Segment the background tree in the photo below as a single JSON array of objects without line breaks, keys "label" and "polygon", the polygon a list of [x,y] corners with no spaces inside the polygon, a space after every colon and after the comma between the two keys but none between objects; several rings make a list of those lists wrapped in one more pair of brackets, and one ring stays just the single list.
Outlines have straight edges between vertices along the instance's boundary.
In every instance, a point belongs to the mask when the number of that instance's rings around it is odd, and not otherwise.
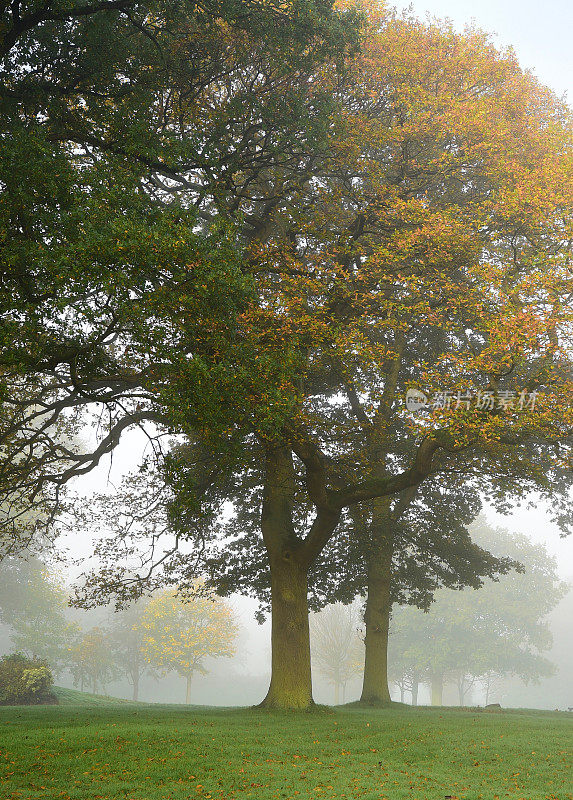
[{"label": "background tree", "polygon": [[105,631],[97,626],[82,634],[70,649],[70,662],[74,685],[80,687],[80,691],[84,691],[84,686],[88,685],[94,694],[98,694],[98,686],[105,695],[107,684],[117,676],[118,670],[113,657],[113,653]]},{"label": "background tree", "polygon": [[107,637],[115,662],[119,668],[127,677],[133,688],[132,700],[137,701],[139,697],[140,680],[147,673],[154,674],[154,670],[146,659],[145,654],[145,643],[146,631],[142,624],[146,612],[148,601],[142,598],[122,610],[117,611],[111,615],[108,627]]},{"label": "background tree", "polygon": [[191,683],[194,672],[206,673],[204,663],[207,658],[230,657],[235,653],[234,644],[237,634],[237,627],[231,608],[206,590],[197,583],[193,591],[183,599],[174,590],[166,590],[154,596],[146,607],[142,620],[145,656],[149,663],[162,670],[176,672],[186,679],[186,703],[190,702]]},{"label": "background tree", "polygon": [[58,675],[67,665],[70,648],[79,633],[78,625],[68,620],[66,613],[69,595],[58,578],[39,558],[30,555],[27,559],[15,557],[4,559],[0,564],[0,619],[12,629],[11,639],[16,650],[46,662],[54,674]]},{"label": "background tree", "polygon": [[319,612],[311,615],[310,622],[312,658],[319,671],[334,688],[334,705],[340,704],[341,689],[343,704],[345,697],[345,690],[347,682],[363,671],[363,641],[360,635],[362,621],[358,605],[347,605],[337,603],[325,607]]},{"label": "background tree", "polygon": [[536,681],[542,676],[551,674],[552,666],[542,654],[551,647],[551,637],[546,617],[564,595],[565,585],[557,578],[555,562],[542,545],[533,545],[525,536],[513,536],[506,532],[491,529],[481,521],[474,530],[475,535],[485,546],[504,551],[523,564],[524,572],[513,571],[495,581],[486,580],[480,590],[465,589],[457,592],[444,589],[437,591],[433,605],[426,613],[413,608],[399,607],[393,615],[390,642],[390,659],[401,665],[404,672],[413,671],[420,679],[430,684],[433,704],[441,705],[444,680],[455,680],[462,698],[471,679],[486,678],[490,674],[515,674],[526,680]]}]

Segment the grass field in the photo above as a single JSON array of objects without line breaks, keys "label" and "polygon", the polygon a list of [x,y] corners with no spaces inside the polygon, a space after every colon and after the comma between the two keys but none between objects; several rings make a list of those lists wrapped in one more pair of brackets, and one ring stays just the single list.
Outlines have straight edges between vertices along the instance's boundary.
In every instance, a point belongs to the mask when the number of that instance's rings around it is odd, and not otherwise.
[{"label": "grass field", "polygon": [[567,800],[572,797],[573,714],[544,712],[475,713],[469,711],[425,708],[366,711],[350,707],[304,714],[271,713],[254,710],[150,705],[117,702],[62,690],[60,706],[0,708],[0,739],[1,761],[0,796],[3,800],[180,800],[307,799],[359,798],[397,800],[442,800],[447,796],[466,800],[506,798],[517,800]]},{"label": "grass field", "polygon": [[54,687],[53,691],[58,698],[59,706],[76,706],[81,705],[85,707],[104,707],[135,706],[139,707],[140,704],[132,702],[133,701],[110,697],[85,693],[70,689],[58,687]]}]

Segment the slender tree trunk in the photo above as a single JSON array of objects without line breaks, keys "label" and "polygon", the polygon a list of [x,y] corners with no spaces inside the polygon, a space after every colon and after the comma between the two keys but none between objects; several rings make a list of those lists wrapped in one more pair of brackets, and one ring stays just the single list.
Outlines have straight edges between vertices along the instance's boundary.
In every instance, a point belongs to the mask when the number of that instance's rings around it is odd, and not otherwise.
[{"label": "slender tree trunk", "polygon": [[368,704],[389,704],[391,700],[388,684],[388,666],[387,662],[388,640],[391,606],[390,586],[393,548],[392,529],[388,515],[388,498],[374,501],[372,547],[368,565],[368,592],[365,616],[365,664],[361,702]]},{"label": "slender tree trunk", "polygon": [[139,684],[140,676],[137,670],[133,675],[133,695],[132,697],[133,701],[138,701],[139,693]]},{"label": "slender tree trunk", "polygon": [[340,702],[340,688],[341,684],[340,675],[340,671],[338,667],[335,671],[334,680],[334,704],[339,706]]},{"label": "slender tree trunk", "polygon": [[439,706],[443,705],[443,673],[434,673],[431,677],[431,701],[432,705]]},{"label": "slender tree trunk", "polygon": [[417,679],[413,679],[412,684],[412,688],[411,692],[412,698],[412,706],[417,706],[418,702],[418,695],[419,683]]},{"label": "slender tree trunk", "polygon": [[291,452],[287,447],[282,447],[267,451],[266,458],[265,493],[261,521],[263,537],[270,561],[271,573],[272,629],[271,635],[272,655],[272,670],[270,686],[266,697],[261,705],[266,708],[305,709],[313,706],[311,678],[310,642],[307,591],[307,578],[308,564],[300,557],[301,543],[294,531],[292,516],[294,497],[294,473]]},{"label": "slender tree trunk", "polygon": [[462,675],[458,681],[458,686],[459,702],[460,706],[464,706],[465,692],[464,676]]},{"label": "slender tree trunk", "polygon": [[405,694],[404,685],[402,684],[399,685],[400,691],[400,702],[403,703],[404,703],[404,698]]},{"label": "slender tree trunk", "polygon": [[188,673],[186,676],[186,698],[185,702],[186,704],[190,704],[191,695],[192,673]]}]

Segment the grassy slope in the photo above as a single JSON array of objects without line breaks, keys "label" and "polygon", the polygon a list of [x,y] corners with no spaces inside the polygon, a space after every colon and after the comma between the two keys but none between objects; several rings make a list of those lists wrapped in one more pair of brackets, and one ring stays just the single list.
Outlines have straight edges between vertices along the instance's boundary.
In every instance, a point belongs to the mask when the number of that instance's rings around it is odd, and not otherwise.
[{"label": "grassy slope", "polygon": [[0,797],[4,800],[120,800],[229,800],[287,798],[360,798],[398,800],[441,800],[447,795],[466,800],[508,798],[531,800],[567,800],[572,797],[571,748],[573,741],[573,715],[554,713],[476,713],[444,709],[400,709],[365,711],[353,708],[307,714],[285,714],[246,710],[107,703],[52,707],[0,708]]},{"label": "grassy slope", "polygon": [[139,705],[132,701],[106,696],[90,694],[66,688],[57,687],[53,687],[53,692],[58,697],[59,705],[64,706],[107,707],[116,707],[119,705]]}]

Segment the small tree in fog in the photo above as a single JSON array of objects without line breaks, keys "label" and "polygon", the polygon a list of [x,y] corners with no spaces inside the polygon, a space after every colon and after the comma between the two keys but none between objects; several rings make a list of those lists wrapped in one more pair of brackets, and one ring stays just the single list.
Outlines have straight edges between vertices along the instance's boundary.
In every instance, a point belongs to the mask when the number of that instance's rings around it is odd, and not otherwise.
[{"label": "small tree in fog", "polygon": [[336,705],[340,702],[340,691],[342,688],[342,699],[344,703],[345,688],[348,681],[363,671],[364,651],[363,641],[360,635],[361,616],[357,607],[337,603],[326,607],[321,611],[311,616],[311,647],[312,657],[319,671],[328,682],[334,685],[334,701]]},{"label": "small tree in fog", "polygon": [[186,679],[186,703],[190,702],[191,683],[194,672],[206,673],[204,662],[206,658],[231,657],[235,652],[235,642],[238,630],[232,610],[225,602],[205,589],[197,582],[187,597],[183,598],[173,590],[165,590],[154,597],[146,607],[142,620],[144,635],[144,653],[148,663],[166,672],[174,671]]},{"label": "small tree in fog", "polygon": [[132,699],[136,702],[139,698],[139,686],[142,675],[155,672],[147,660],[145,654],[145,638],[147,634],[146,630],[143,626],[143,621],[148,603],[145,599],[140,599],[125,609],[112,614],[109,631],[109,641],[116,664],[132,685],[133,691]]},{"label": "small tree in fog", "polygon": [[104,695],[107,683],[117,677],[118,672],[107,635],[100,627],[95,627],[84,633],[70,651],[71,672],[73,676],[74,686],[79,686],[80,690],[84,691],[85,686],[89,686],[94,694],[98,694],[98,686]]}]

